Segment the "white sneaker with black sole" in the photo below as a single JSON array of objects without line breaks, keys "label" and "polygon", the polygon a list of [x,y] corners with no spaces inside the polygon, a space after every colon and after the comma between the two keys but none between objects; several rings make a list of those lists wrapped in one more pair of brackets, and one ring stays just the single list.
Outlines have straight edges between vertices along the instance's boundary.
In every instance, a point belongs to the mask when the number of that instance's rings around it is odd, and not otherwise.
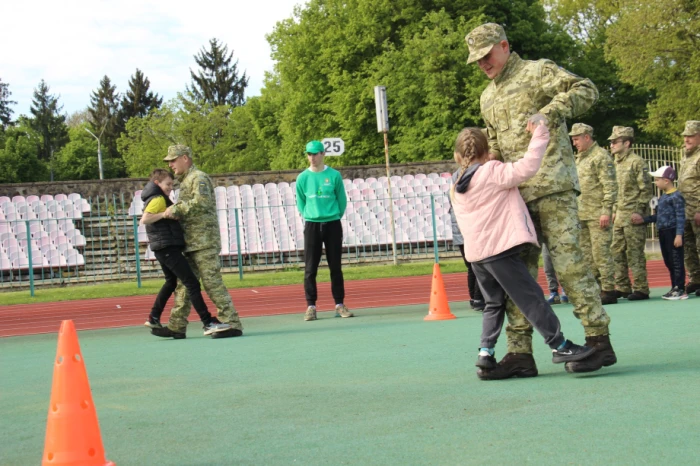
[{"label": "white sneaker with black sole", "polygon": [[207,336],[217,333],[226,331],[232,328],[230,324],[226,323],[221,323],[217,318],[213,318],[209,324],[204,326],[204,335]]}]

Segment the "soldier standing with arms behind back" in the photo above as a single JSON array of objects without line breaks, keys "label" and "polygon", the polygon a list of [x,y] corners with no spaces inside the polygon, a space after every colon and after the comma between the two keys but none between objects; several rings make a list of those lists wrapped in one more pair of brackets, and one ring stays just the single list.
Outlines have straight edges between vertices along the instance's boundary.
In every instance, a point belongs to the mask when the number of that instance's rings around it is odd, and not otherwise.
[{"label": "soldier standing with arms behind back", "polygon": [[688,294],[695,293],[700,297],[700,121],[692,120],[686,122],[685,128],[682,134],[684,138],[684,158],[681,164],[679,174],[678,187],[686,201],[686,221],[684,231],[684,248],[685,264],[689,277],[689,282],[685,289]]},{"label": "soldier standing with arms behind back", "polygon": [[[476,62],[491,81],[481,96],[481,113],[486,125],[490,150],[493,157],[512,163],[523,157],[530,139],[526,129],[528,118],[540,112],[548,118],[551,138],[538,173],[519,187],[533,221],[539,242],[547,244],[559,279],[574,306],[574,312],[584,326],[587,346],[596,348],[596,352],[585,360],[565,364],[568,372],[590,372],[615,363],[617,359],[610,343],[608,325],[610,320],[601,303],[598,285],[583,257],[579,244],[580,236],[576,196],[579,188],[572,148],[569,142],[566,119],[585,113],[598,99],[597,89],[591,81],[577,76],[559,67],[550,60],[527,61],[512,53],[504,30],[499,24],[487,23],[474,29],[466,37],[469,53],[468,63]],[[538,374],[532,351],[532,326],[510,299],[507,305],[507,328],[508,352],[495,369],[478,371],[479,378],[492,380],[513,377],[532,377]],[[523,257],[532,275],[537,277],[540,249],[533,246],[525,249]]]},{"label": "soldier standing with arms behind back", "polygon": [[[222,279],[219,255],[221,244],[213,183],[209,176],[194,166],[191,149],[183,145],[173,145],[168,148],[168,154],[164,159],[175,174],[180,184],[180,191],[177,203],[169,207],[165,212],[165,218],[178,219],[184,231],[185,239],[185,247],[184,254],[194,273],[200,279],[207,294],[216,307],[220,321],[232,325],[229,330],[212,334],[212,338],[241,337],[243,327]],[[175,294],[175,301],[167,327],[151,329],[152,334],[162,337],[184,338],[191,308],[191,303],[182,282],[178,282]]]},{"label": "soldier standing with arms behind back", "polygon": [[[646,162],[630,149],[634,139],[634,131],[631,127],[614,126],[610,137],[611,151],[615,157],[618,197],[613,216],[613,235],[612,250],[615,266],[615,280],[618,298],[625,297],[630,300],[642,300],[649,299],[649,288],[647,276],[645,251],[646,237],[646,225],[634,225],[631,218],[635,213],[644,217],[649,215],[649,205],[653,192]],[[630,283],[629,274],[631,270],[635,286]]]},{"label": "soldier standing with arms behind back", "polygon": [[610,251],[612,240],[612,232],[611,221],[613,208],[617,197],[617,186],[613,161],[607,151],[599,146],[593,139],[593,127],[582,123],[576,123],[569,134],[573,144],[577,149],[576,164],[581,191],[578,201],[578,210],[581,227],[581,249],[586,259],[591,266],[595,277],[601,287],[601,300],[603,305],[617,303],[614,282],[614,262]]}]

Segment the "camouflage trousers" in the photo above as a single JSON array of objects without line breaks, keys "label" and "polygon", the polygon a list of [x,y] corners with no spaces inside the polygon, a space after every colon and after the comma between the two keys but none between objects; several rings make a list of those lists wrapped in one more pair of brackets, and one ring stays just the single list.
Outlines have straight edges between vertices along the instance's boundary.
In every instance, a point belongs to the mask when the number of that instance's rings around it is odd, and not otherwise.
[{"label": "camouflage trousers", "polygon": [[[235,329],[243,329],[239,316],[233,305],[232,300],[222,280],[220,269],[219,252],[218,248],[209,248],[200,250],[188,252],[184,254],[195,275],[201,280],[204,290],[217,308],[218,318],[222,323],[228,323]],[[185,332],[188,323],[187,319],[191,311],[191,305],[186,288],[179,280],[175,293],[175,302],[171,312],[168,328],[177,332]]]},{"label": "camouflage trousers", "polygon": [[[617,290],[624,292],[639,291],[648,294],[649,288],[647,276],[645,250],[646,238],[646,225],[614,225],[613,230],[613,239],[611,249],[613,256],[615,272],[615,283]],[[629,275],[631,271],[633,279],[633,286],[632,284]]]},{"label": "camouflage trousers", "polygon": [[686,220],[685,224],[683,242],[684,240],[684,246],[685,266],[688,272],[689,279],[689,283],[700,284],[700,227],[695,225],[693,219],[689,220]]},{"label": "camouflage trousers", "polygon": [[612,232],[612,226],[605,229],[600,228],[599,220],[587,220],[581,222],[581,248],[585,259],[590,265],[595,278],[603,291],[613,291],[615,288],[614,275],[614,262],[611,254]]},{"label": "camouflage trousers", "polygon": [[[585,261],[580,246],[580,230],[576,197],[573,191],[554,194],[532,201],[527,204],[539,241],[547,245],[559,281],[574,306],[574,315],[581,320],[586,336],[600,336],[609,334],[608,326],[611,319],[601,305],[600,289],[588,265]],[[506,329],[508,353],[532,353],[532,326],[509,298],[506,305],[507,324]],[[538,265],[541,249],[529,244],[521,254],[532,276],[536,278],[538,273]]]}]

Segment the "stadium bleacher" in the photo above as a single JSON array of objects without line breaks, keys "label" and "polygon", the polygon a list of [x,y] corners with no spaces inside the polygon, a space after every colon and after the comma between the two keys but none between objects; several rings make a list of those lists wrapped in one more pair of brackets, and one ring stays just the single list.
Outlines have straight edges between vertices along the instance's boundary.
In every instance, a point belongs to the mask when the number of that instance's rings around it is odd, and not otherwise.
[{"label": "stadium bleacher", "polygon": [[30,269],[77,267],[84,265],[85,261],[81,251],[86,244],[86,240],[76,225],[91,208],[89,202],[76,193],[68,194],[33,196],[15,196],[11,198],[0,195],[0,272],[17,271],[26,271]]},{"label": "stadium bleacher", "polygon": [[[279,253],[303,250],[303,221],[296,207],[295,183],[277,183],[216,187],[215,192],[222,241],[221,256],[244,254]],[[394,224],[397,243],[412,243],[432,241],[434,237],[431,198],[435,209],[435,233],[438,241],[452,240],[452,233],[447,195],[451,185],[451,173],[391,176]],[[348,200],[346,212],[342,220],[345,247],[379,247],[391,244],[391,217],[387,177],[343,180]],[[136,191],[128,211],[130,215],[140,216],[143,212],[143,203],[140,197],[140,191]],[[144,227],[139,226],[139,243],[148,243]],[[155,260],[152,251],[148,248],[144,257],[148,260]],[[171,196],[174,202],[177,198],[178,191],[174,190]]]}]

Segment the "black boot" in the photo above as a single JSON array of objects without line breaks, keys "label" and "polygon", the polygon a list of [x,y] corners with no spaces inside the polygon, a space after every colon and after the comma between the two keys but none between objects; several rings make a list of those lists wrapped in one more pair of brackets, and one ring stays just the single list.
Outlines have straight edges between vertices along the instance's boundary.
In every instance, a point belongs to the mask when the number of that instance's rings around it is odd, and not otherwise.
[{"label": "black boot", "polygon": [[233,328],[227,330],[211,334],[211,339],[225,338],[238,337],[243,335],[243,334],[242,330]]},{"label": "black boot", "polygon": [[565,368],[567,372],[574,373],[581,373],[597,371],[602,367],[614,365],[617,361],[616,355],[612,347],[610,340],[609,335],[603,336],[592,336],[586,337],[586,346],[595,348],[596,352],[590,357],[584,360],[577,362],[571,362],[566,364]]},{"label": "black boot", "polygon": [[163,327],[159,328],[152,328],[151,333],[156,336],[164,338],[185,339],[186,335],[185,333],[175,332],[167,327]]},{"label": "black boot", "polygon": [[522,353],[507,353],[494,369],[489,370],[485,369],[481,369],[477,371],[477,376],[482,380],[499,380],[514,377],[534,377],[538,375],[536,364],[532,354]]},{"label": "black boot", "polygon": [[600,297],[601,295],[601,303],[604,305],[609,305],[618,303],[618,299],[617,294],[614,290],[612,291],[602,291]]},{"label": "black boot", "polygon": [[649,295],[650,294],[639,291],[634,291],[634,292],[627,296],[627,299],[631,301],[641,300],[645,300],[649,299]]}]

